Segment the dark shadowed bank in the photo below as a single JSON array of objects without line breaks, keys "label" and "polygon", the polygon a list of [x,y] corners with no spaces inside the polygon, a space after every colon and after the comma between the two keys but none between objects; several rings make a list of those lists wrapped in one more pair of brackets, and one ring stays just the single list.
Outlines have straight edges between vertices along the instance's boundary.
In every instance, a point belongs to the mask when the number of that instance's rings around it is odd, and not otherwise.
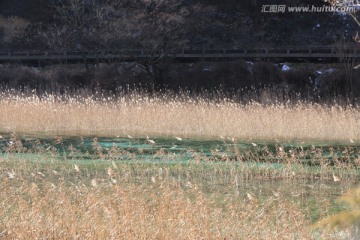
[{"label": "dark shadowed bank", "polygon": [[[192,49],[232,49],[255,48],[325,46],[341,47],[352,43],[357,27],[349,15],[334,13],[261,13],[262,6],[270,3],[264,0],[248,0],[244,1],[224,0],[171,0],[167,1],[87,0],[59,1],[35,0],[31,1],[17,0],[2,0],[0,4],[0,51],[98,51],[116,49],[146,49],[150,51],[161,51],[165,53],[185,48]],[[0,65],[0,83],[3,88],[24,91],[33,90],[40,94],[45,92],[62,94],[76,91],[103,92],[110,94],[136,89],[149,92],[168,91],[188,91],[193,94],[211,95],[220,92],[226,96],[245,101],[254,100],[262,102],[274,101],[301,100],[324,102],[338,101],[355,103],[360,94],[359,71],[354,69],[355,62],[350,62],[346,59],[339,59],[339,64],[332,65],[275,63],[258,61],[250,62],[243,61],[212,63],[205,62],[188,64],[173,62],[159,58],[130,63],[119,63],[72,65],[63,62],[50,66],[34,67],[22,66],[20,62],[7,65]],[[271,1],[271,3],[289,6],[324,6],[324,1],[291,0]]]},{"label": "dark shadowed bank", "polygon": [[[211,63],[164,63],[150,70],[140,63],[123,63],[101,64],[86,67],[82,65],[61,65],[40,67],[35,67],[16,65],[0,65],[0,83],[3,89],[13,89],[25,92],[35,92],[40,95],[44,93],[61,94],[73,94],[83,92],[89,94],[102,93],[106,95],[116,96],[133,91],[138,91],[152,93],[161,92],[182,93],[186,92],[190,95],[210,98],[227,97],[239,101],[256,101],[265,103],[303,100],[322,103],[330,103],[336,101],[340,103],[350,103],[355,104],[360,96],[360,69],[353,69],[349,73],[342,64],[324,65],[313,65],[304,63],[294,64],[278,64],[267,62],[256,62],[237,61],[233,62]],[[156,71],[156,79],[154,75]]]}]

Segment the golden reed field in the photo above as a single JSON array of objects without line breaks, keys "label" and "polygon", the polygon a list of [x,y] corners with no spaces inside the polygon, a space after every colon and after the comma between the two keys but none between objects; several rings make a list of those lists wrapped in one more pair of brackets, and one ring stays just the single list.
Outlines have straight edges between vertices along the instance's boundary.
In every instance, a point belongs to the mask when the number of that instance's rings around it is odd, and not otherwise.
[{"label": "golden reed field", "polygon": [[[321,218],[330,214],[331,203],[327,189],[315,187],[310,193],[291,181],[285,182],[290,185],[290,197],[280,188],[275,187],[272,194],[267,196],[242,190],[241,183],[231,174],[236,174],[219,165],[212,170],[205,170],[206,166],[186,165],[162,166],[119,163],[72,164],[65,161],[56,163],[49,159],[47,164],[22,161],[14,157],[0,159],[0,174],[2,179],[0,186],[0,239],[153,239],[299,239],[303,240],[314,239],[349,239],[353,234],[351,230],[325,231],[312,227],[313,222],[308,214],[316,210]],[[235,181],[217,186],[219,189],[210,191],[205,189],[214,187],[213,182],[196,180],[203,178],[211,174],[220,182],[230,178]],[[318,203],[314,203],[314,194]]]},{"label": "golden reed field", "polygon": [[78,135],[117,136],[125,137],[129,135],[140,137],[150,135],[158,137],[162,136],[216,139],[223,137],[245,140],[299,140],[345,141],[350,142],[360,140],[360,109],[356,107],[327,106],[318,104],[304,103],[262,105],[254,102],[246,104],[240,104],[230,100],[211,101],[200,98],[194,99],[185,96],[181,97],[167,98],[166,96],[150,97],[145,94],[131,94],[115,99],[105,97],[95,100],[91,97],[61,97],[50,95],[39,97],[35,95],[31,96],[23,96],[19,94],[3,94],[0,98],[0,132],[35,133],[54,135]]},{"label": "golden reed field", "polygon": [[[210,101],[203,98],[156,96],[135,93],[116,98],[106,97],[60,96],[48,95],[40,96],[5,92],[0,97],[0,129],[3,151],[0,156],[0,239],[244,239],[356,239],[358,228],[322,230],[323,225],[314,225],[317,221],[342,210],[334,199],[353,187],[357,181],[358,159],[351,159],[356,151],[351,147],[344,149],[339,157],[335,152],[332,159],[321,149],[301,149],[297,155],[280,147],[268,164],[260,161],[256,152],[249,152],[250,162],[240,161],[212,162],[212,156],[206,161],[197,161],[195,152],[190,147],[184,156],[195,156],[190,162],[154,163],[150,154],[147,164],[141,161],[141,152],[129,152],[130,160],[122,161],[120,155],[126,152],[121,149],[104,149],[93,143],[95,158],[77,159],[72,156],[80,153],[75,145],[59,151],[38,139],[32,149],[22,146],[27,142],[17,138],[17,134],[39,134],[53,138],[57,136],[112,136],[142,138],[148,135],[154,137],[221,139],[225,141],[247,140],[252,141],[273,141],[312,140],[356,142],[360,140],[360,109],[356,107],[331,106],[306,103],[261,105],[255,102],[241,104],[227,99]],[[309,150],[315,167],[306,165],[303,161]],[[168,160],[173,153],[162,153],[154,154]],[[331,225],[339,219],[335,216],[323,224]],[[253,143],[254,149],[262,150],[269,155],[268,150]],[[6,133],[12,133],[10,139],[6,139]],[[227,155],[216,151],[210,154]],[[65,146],[55,140],[58,147]],[[271,165],[275,159],[278,165]],[[235,159],[244,159],[240,155]]]}]

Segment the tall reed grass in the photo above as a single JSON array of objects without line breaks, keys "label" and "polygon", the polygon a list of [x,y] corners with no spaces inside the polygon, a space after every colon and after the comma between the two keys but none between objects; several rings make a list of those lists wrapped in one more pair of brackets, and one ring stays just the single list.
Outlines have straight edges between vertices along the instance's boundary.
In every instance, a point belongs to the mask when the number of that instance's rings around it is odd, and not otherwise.
[{"label": "tall reed grass", "polygon": [[[311,227],[312,222],[306,212],[314,210],[314,204],[304,203],[309,196],[310,192],[292,187],[290,192],[295,196],[289,197],[280,189],[268,189],[274,193],[266,196],[261,193],[245,192],[229,170],[221,167],[209,171],[205,167],[200,171],[193,167],[180,165],[160,168],[155,165],[134,165],[103,162],[93,162],[94,166],[84,163],[74,163],[63,161],[52,162],[51,158],[43,162],[24,161],[20,155],[11,155],[6,158],[0,156],[0,203],[0,235],[2,239],[35,239],[39,238],[70,239],[315,239],[345,239],[349,236],[347,231],[330,232],[314,231]],[[313,189],[322,209],[320,216],[327,215],[330,207],[325,188]],[[195,179],[208,176],[216,172],[218,181],[224,181],[217,191],[207,189],[215,183]],[[185,172],[198,171],[193,175]],[[229,177],[232,182],[226,184]]]},{"label": "tall reed grass", "polygon": [[151,96],[144,94],[127,94],[117,98],[105,97],[64,96],[44,95],[40,97],[35,95],[25,95],[4,92],[0,97],[0,132],[41,133],[51,135],[64,135],[131,136],[143,137],[147,135],[154,136],[165,136],[195,138],[215,138],[226,137],[244,140],[291,140],[300,139],[304,140],[315,139],[327,141],[360,141],[360,108],[351,106],[343,107],[336,105],[330,106],[300,102],[296,103],[277,103],[262,105],[254,102],[246,104],[241,104],[228,99],[220,100],[207,100],[203,98],[192,98],[188,96],[169,97],[165,95]]}]

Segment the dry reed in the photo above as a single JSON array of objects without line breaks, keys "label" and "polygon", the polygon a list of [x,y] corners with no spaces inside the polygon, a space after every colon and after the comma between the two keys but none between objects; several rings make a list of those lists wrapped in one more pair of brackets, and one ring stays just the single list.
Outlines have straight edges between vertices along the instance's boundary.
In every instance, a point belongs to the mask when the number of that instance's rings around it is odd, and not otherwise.
[{"label": "dry reed", "polygon": [[[288,197],[280,191],[269,189],[274,194],[263,196],[244,191],[241,184],[252,179],[285,179],[308,184],[308,180],[327,181],[336,175],[320,149],[288,151],[279,146],[275,153],[267,152],[266,147],[252,146],[259,151],[241,154],[235,147],[227,153],[214,151],[206,159],[192,151],[193,163],[172,165],[163,168],[150,163],[116,163],[126,154],[132,160],[137,160],[137,155],[117,148],[103,149],[95,137],[92,145],[94,158],[111,161],[94,161],[93,165],[75,157],[79,152],[76,146],[67,146],[68,154],[60,155],[54,146],[49,145],[43,146],[39,139],[32,148],[25,147],[25,143],[14,134],[1,151],[6,155],[0,159],[0,237],[4,239],[156,239],[314,239],[346,239],[350,235],[347,231],[327,233],[311,229],[312,206],[307,206],[304,202],[309,194],[315,194],[295,188],[291,192],[295,197]],[[229,100],[209,101],[200,98],[195,100],[185,96],[179,98],[151,97],[141,94],[130,94],[118,99],[106,98],[94,99],[90,97],[28,96],[17,94],[5,94],[0,95],[0,132],[42,133],[50,135],[145,136],[171,136],[181,141],[183,137],[200,138],[218,138],[222,136],[232,143],[232,138],[250,140],[299,139],[346,140],[359,141],[359,109],[354,107],[344,108],[301,103],[290,105],[279,104],[269,105],[250,104],[242,105]],[[351,160],[351,154],[343,153],[342,158],[333,156],[339,185],[346,181],[346,169],[357,171],[358,162]],[[310,184],[323,203],[316,214],[320,217],[328,215],[331,204],[324,190],[328,186],[320,184],[319,189]],[[271,160],[280,158],[285,165],[281,168],[273,168],[269,165],[252,166],[246,163],[247,158],[255,162],[260,162],[262,152]],[[317,171],[311,172],[301,161],[309,152],[313,154],[314,162],[320,164]],[[171,159],[164,149],[153,156],[163,159]],[[225,165],[209,164],[213,159],[226,161]],[[26,161],[26,153],[39,159]],[[62,138],[54,140],[54,145],[63,145]],[[71,162],[53,160],[67,156]],[[229,161],[237,159],[239,165],[232,165]],[[148,145],[153,139],[146,139]],[[348,165],[343,160],[350,159]]]},{"label": "dry reed", "polygon": [[[299,202],[279,196],[270,196],[263,200],[249,193],[243,197],[243,193],[231,193],[220,195],[218,193],[206,194],[195,184],[189,182],[185,185],[176,179],[162,178],[160,174],[151,175],[151,183],[128,183],[118,182],[113,179],[121,177],[115,167],[93,178],[88,177],[90,170],[77,165],[71,169],[64,168],[60,169],[51,164],[44,168],[31,168],[28,163],[23,165],[20,169],[13,169],[5,159],[1,159],[0,169],[2,182],[0,186],[0,217],[1,221],[0,232],[2,239],[159,239],[311,239],[315,236],[310,226],[311,222],[304,214],[303,208]],[[315,232],[319,239],[339,239],[340,234]]]},{"label": "dry reed", "polygon": [[241,104],[229,100],[215,101],[209,101],[184,97],[169,99],[165,97],[151,97],[139,94],[131,94],[116,99],[106,98],[95,100],[91,97],[63,97],[59,101],[59,97],[50,95],[41,97],[3,94],[0,98],[0,132],[41,133],[51,135],[85,135],[108,136],[120,136],[125,137],[129,135],[143,137],[147,135],[154,136],[164,136],[196,138],[217,138],[221,136],[233,138],[240,140],[301,140],[360,141],[360,110],[356,107],[327,106],[314,104],[299,103],[290,105],[284,104],[261,105],[257,103]]}]

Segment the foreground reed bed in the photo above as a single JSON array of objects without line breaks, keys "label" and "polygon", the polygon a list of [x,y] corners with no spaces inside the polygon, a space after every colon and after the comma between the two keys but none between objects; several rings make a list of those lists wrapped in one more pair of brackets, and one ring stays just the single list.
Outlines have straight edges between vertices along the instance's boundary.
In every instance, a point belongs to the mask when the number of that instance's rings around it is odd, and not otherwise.
[{"label": "foreground reed bed", "polygon": [[[1,193],[0,198],[0,232],[2,239],[41,239],[45,238],[62,239],[230,239],[348,239],[351,234],[348,230],[324,232],[311,228],[312,221],[308,214],[316,208],[320,212],[318,218],[329,214],[328,188],[313,189],[313,194],[299,185],[297,189],[291,181],[284,184],[282,189],[277,182],[277,188],[269,189],[270,194],[266,195],[261,191],[245,189],[232,170],[219,166],[208,169],[205,165],[176,165],[172,166],[143,164],[134,165],[114,162],[96,161],[92,163],[59,161],[46,157],[40,161],[25,161],[22,156],[11,154],[0,158]],[[211,189],[215,183],[203,180],[215,173],[213,179],[223,183],[216,189]],[[293,197],[286,196],[288,190]]]},{"label": "foreground reed bed", "polygon": [[40,97],[36,96],[21,96],[21,94],[3,94],[0,98],[0,132],[41,133],[51,135],[82,135],[111,136],[173,136],[195,138],[215,138],[226,137],[245,140],[289,140],[300,139],[304,140],[315,139],[326,141],[360,141],[360,109],[356,107],[327,106],[307,103],[261,105],[257,103],[241,104],[228,100],[211,101],[200,98],[193,99],[187,96],[177,97],[160,96],[156,97],[151,97],[145,94],[129,94],[115,99],[103,97],[94,100],[94,97],[63,97],[49,95]]},{"label": "foreground reed bed", "polygon": [[265,204],[226,201],[221,205],[214,206],[214,200],[205,198],[203,194],[195,190],[190,191],[195,197],[191,199],[186,192],[173,185],[164,184],[160,187],[141,187],[130,185],[125,187],[119,186],[99,186],[94,182],[94,187],[74,186],[65,186],[65,184],[46,184],[39,186],[35,183],[22,183],[21,187],[14,188],[4,184],[0,187],[2,194],[2,206],[0,212],[2,237],[8,239],[33,239],[42,238],[46,236],[55,239],[69,238],[74,239],[214,239],[242,239],[311,239],[311,231],[308,227],[309,223],[304,217],[298,205],[287,201],[270,199]]}]

